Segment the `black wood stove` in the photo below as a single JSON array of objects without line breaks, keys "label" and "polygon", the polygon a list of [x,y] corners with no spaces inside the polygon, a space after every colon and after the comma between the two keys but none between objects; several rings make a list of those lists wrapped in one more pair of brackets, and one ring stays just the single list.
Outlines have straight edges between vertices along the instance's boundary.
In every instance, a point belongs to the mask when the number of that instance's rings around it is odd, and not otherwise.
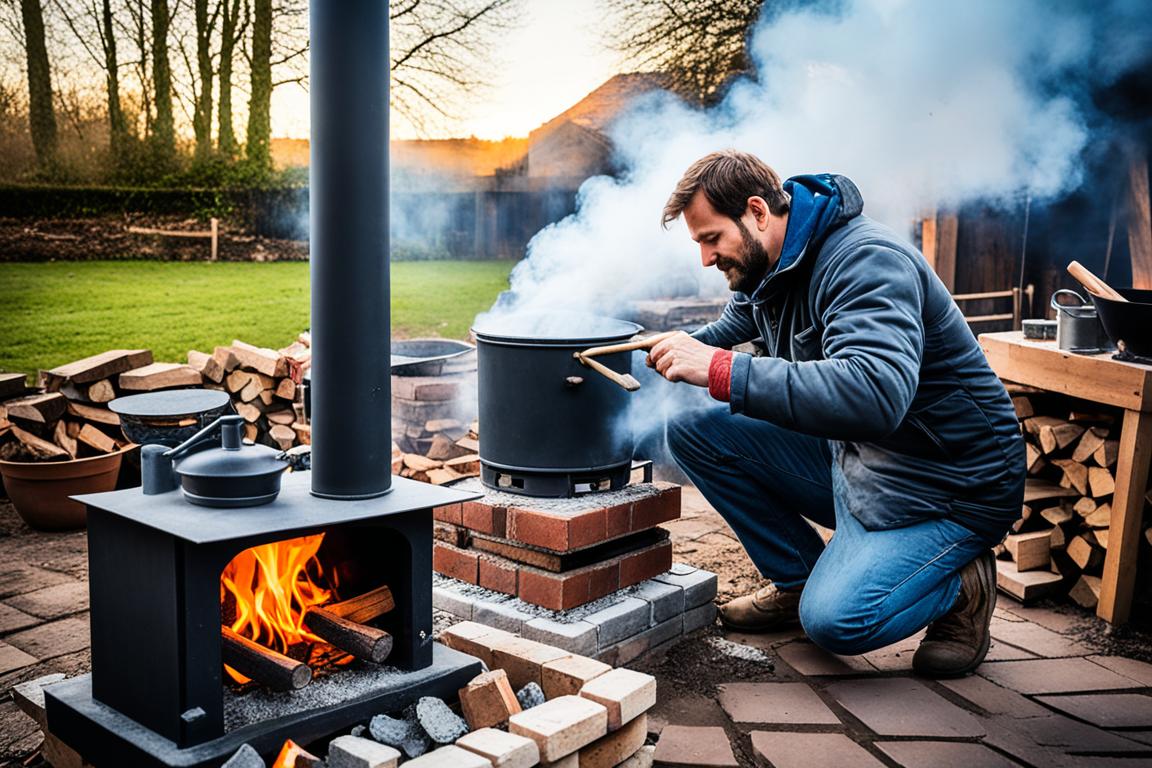
[{"label": "black wood stove", "polygon": [[[266,755],[275,752],[287,737],[302,743],[338,732],[377,713],[397,710],[422,695],[449,696],[480,671],[480,661],[431,642],[432,508],[477,496],[391,477],[388,189],[388,4],[374,0],[312,0],[310,12],[311,112],[312,471],[285,475],[278,498],[264,505],[219,509],[191,504],[179,490],[145,496],[141,488],[81,497],[88,507],[92,648],[92,674],[45,688],[48,725],[52,732],[97,766],[217,766],[245,741]],[[356,661],[300,689],[281,692],[259,689],[240,694],[222,681],[222,569],[247,548],[324,533],[316,558],[344,579],[340,598],[386,584],[396,607],[366,622],[392,634],[392,653],[382,664]]]}]

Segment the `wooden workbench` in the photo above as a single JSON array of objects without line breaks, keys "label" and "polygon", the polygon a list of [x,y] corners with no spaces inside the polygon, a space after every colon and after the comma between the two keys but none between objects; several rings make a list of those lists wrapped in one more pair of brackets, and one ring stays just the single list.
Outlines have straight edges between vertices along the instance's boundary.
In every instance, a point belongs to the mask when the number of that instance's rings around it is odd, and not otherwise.
[{"label": "wooden workbench", "polygon": [[1124,413],[1117,459],[1109,538],[1097,615],[1115,625],[1127,621],[1130,611],[1136,571],[1136,560],[1142,535],[1142,515],[1152,453],[1152,366],[1115,361],[1110,354],[1082,355],[1059,351],[1054,341],[1025,340],[1021,332],[981,333],[979,340],[992,368],[1001,379],[1098,403],[1122,408]]}]

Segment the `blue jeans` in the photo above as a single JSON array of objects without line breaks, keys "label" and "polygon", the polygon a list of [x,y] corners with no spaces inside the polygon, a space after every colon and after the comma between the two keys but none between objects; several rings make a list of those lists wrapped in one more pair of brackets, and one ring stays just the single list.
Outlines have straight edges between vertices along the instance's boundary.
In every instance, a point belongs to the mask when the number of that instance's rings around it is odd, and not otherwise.
[{"label": "blue jeans", "polygon": [[[830,652],[847,655],[864,653],[905,639],[952,609],[961,587],[958,571],[992,545],[985,538],[949,519],[933,520],[891,530],[868,531],[840,503],[846,492],[842,475],[834,470],[831,448],[826,440],[793,432],[760,420],[730,413],[726,404],[682,413],[667,424],[667,444],[677,463],[738,536],[760,573],[781,588],[804,587],[799,609],[802,626],[811,640]],[[836,531],[827,547],[805,518]]]}]

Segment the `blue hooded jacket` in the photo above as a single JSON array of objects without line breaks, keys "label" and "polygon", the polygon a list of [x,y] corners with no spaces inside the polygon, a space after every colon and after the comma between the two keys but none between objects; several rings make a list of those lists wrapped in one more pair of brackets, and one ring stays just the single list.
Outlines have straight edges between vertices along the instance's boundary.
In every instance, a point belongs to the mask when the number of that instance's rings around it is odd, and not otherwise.
[{"label": "blue hooded jacket", "polygon": [[730,410],[830,441],[833,457],[833,485],[838,505],[843,505],[869,530],[890,529],[945,516],[997,542],[1020,515],[1025,480],[1025,448],[1011,401],[949,293],[919,251],[884,226],[862,215],[863,203],[858,188],[845,176],[797,176],[784,183],[793,201],[780,260],[751,295],[734,293],[721,318],[692,334],[709,345],[726,348],[758,339],[769,352],[764,358],[740,353],[733,355]]}]

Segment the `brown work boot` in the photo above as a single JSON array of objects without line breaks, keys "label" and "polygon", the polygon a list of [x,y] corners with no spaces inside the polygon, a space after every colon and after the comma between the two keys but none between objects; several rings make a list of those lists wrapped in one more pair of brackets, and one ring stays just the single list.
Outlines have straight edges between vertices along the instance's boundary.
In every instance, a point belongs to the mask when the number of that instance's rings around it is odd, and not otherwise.
[{"label": "brown work boot", "polygon": [[994,557],[991,551],[986,551],[961,569],[961,589],[955,605],[950,612],[928,626],[927,633],[914,655],[912,665],[915,672],[926,677],[939,678],[961,677],[972,672],[983,662],[990,645],[990,624],[996,600],[996,570]]},{"label": "brown work boot", "polygon": [[787,590],[780,590],[772,582],[753,593],[737,598],[727,603],[718,610],[722,625],[728,629],[751,633],[762,633],[776,630],[799,621],[799,606],[801,589]]}]

